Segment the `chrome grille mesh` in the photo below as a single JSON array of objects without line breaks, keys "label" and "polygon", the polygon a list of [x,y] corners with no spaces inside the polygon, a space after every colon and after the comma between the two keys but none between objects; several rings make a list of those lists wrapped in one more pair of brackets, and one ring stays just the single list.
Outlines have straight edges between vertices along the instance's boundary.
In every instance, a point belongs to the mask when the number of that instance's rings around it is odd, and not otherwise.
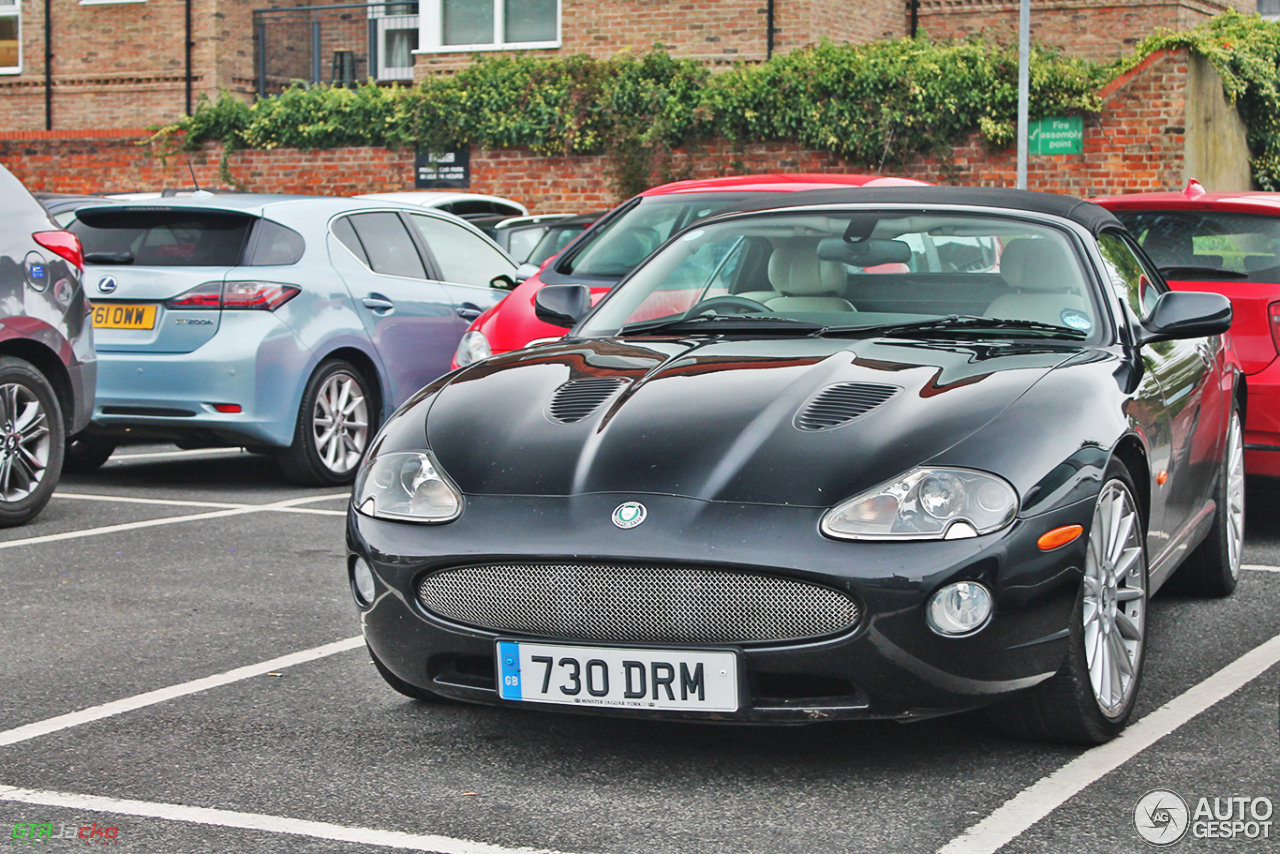
[{"label": "chrome grille mesh", "polygon": [[493,564],[447,570],[422,579],[417,595],[428,610],[446,619],[498,631],[508,631],[579,640],[633,642],[703,642],[726,643],[792,640],[823,636],[849,630],[859,622],[858,604],[835,590],[796,580],[713,569],[595,564]]}]

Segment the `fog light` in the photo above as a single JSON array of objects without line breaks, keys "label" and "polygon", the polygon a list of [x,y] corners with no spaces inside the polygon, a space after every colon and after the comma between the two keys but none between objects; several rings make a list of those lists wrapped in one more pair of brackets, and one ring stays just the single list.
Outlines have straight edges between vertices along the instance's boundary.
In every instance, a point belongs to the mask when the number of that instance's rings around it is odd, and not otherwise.
[{"label": "fog light", "polygon": [[927,611],[927,622],[932,630],[943,636],[959,636],[976,632],[984,626],[991,616],[993,601],[990,593],[985,586],[976,582],[964,581],[947,585],[933,595]]},{"label": "fog light", "polygon": [[366,606],[372,603],[375,595],[375,584],[371,568],[364,559],[357,557],[353,563],[352,574],[356,597],[358,604]]}]

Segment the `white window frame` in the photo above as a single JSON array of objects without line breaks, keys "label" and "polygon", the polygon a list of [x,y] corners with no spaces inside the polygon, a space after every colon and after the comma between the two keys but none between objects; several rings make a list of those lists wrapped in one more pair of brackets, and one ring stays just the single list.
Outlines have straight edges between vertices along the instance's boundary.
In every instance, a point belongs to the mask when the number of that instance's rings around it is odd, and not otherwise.
[{"label": "white window frame", "polygon": [[16,66],[0,66],[0,75],[12,75],[21,74],[23,69],[23,50],[22,17],[22,0],[14,0],[13,5],[5,4],[0,6],[0,17],[14,17],[17,21],[17,34],[18,54]]},{"label": "white window frame", "polygon": [[80,5],[117,5],[139,3],[147,2],[147,0],[80,0]]},{"label": "white window frame", "polygon": [[494,25],[495,41],[489,44],[451,45],[443,44],[443,0],[420,0],[420,25],[419,48],[414,54],[470,53],[488,51],[539,49],[554,49],[562,47],[563,0],[556,0],[556,39],[548,41],[524,42],[505,42],[504,24],[505,0],[494,0]]},{"label": "white window frame", "polygon": [[[379,5],[370,5],[368,12],[369,18],[375,22],[375,34],[376,44],[372,46],[377,58],[377,67],[369,72],[378,82],[400,80],[412,82],[413,78],[412,57],[421,51],[410,51],[411,64],[407,66],[386,66],[386,46],[388,34],[392,31],[404,30],[417,31],[421,40],[421,12],[406,14],[389,14],[388,9],[399,4],[391,0],[386,0]],[[402,5],[412,5],[409,1]]]}]

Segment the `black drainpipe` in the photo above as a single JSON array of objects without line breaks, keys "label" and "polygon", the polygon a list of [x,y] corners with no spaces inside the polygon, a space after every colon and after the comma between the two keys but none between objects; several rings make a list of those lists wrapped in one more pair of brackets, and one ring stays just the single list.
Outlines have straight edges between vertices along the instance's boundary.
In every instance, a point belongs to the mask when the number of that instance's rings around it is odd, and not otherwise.
[{"label": "black drainpipe", "polygon": [[193,107],[193,87],[192,54],[193,47],[192,32],[192,0],[185,0],[185,115],[191,115]]},{"label": "black drainpipe", "polygon": [[45,54],[44,61],[45,67],[44,71],[45,103],[45,128],[48,132],[53,129],[52,70],[51,65],[53,57],[51,31],[51,0],[45,0],[44,4]]},{"label": "black drainpipe", "polygon": [[910,37],[916,38],[918,28],[919,6],[919,0],[910,0]]},{"label": "black drainpipe", "polygon": [[768,0],[766,10],[766,25],[767,43],[766,60],[772,59],[774,48],[775,14],[775,0]]}]

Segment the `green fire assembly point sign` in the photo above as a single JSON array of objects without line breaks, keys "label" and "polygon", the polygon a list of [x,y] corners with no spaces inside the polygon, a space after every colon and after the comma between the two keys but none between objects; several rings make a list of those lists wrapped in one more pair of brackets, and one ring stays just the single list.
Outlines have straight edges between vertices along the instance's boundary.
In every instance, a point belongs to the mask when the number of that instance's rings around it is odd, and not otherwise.
[{"label": "green fire assembly point sign", "polygon": [[1069,117],[1048,117],[1028,122],[1028,150],[1030,154],[1039,155],[1072,154],[1083,153],[1083,125],[1082,118],[1078,116]]}]

